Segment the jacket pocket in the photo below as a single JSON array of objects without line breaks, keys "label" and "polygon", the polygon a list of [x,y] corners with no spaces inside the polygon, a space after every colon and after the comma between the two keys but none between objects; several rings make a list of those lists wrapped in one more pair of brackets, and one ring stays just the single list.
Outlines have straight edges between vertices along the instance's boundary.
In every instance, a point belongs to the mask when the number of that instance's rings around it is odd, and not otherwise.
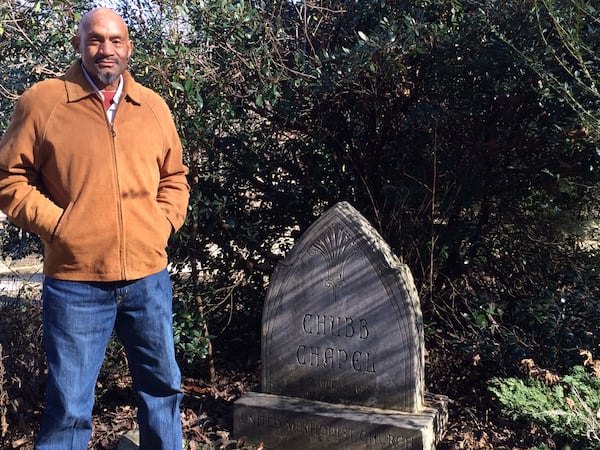
[{"label": "jacket pocket", "polygon": [[65,225],[71,212],[73,208],[74,203],[72,202],[67,205],[67,206],[63,211],[62,215],[61,215],[57,224],[50,237],[50,243],[57,242],[61,238],[61,233],[64,229],[66,225]]},{"label": "jacket pocket", "polygon": [[135,248],[143,249],[149,254],[162,254],[167,245],[171,232],[172,226],[157,202],[151,199],[144,201],[129,205],[125,212],[126,236],[126,242]]},{"label": "jacket pocket", "polygon": [[163,234],[165,241],[165,246],[168,241],[169,238],[172,233],[173,229],[173,227],[171,223],[168,219],[163,212],[162,217],[163,217],[164,229],[165,230]]}]

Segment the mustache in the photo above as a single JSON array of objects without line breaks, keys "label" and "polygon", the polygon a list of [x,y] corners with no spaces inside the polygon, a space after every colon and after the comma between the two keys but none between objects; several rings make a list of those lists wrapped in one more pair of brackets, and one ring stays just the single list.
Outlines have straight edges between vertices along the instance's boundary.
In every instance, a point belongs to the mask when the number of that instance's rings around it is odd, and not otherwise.
[{"label": "mustache", "polygon": [[97,63],[109,61],[115,63],[119,63],[120,59],[121,58],[115,57],[106,57],[98,56],[94,58],[94,63]]}]

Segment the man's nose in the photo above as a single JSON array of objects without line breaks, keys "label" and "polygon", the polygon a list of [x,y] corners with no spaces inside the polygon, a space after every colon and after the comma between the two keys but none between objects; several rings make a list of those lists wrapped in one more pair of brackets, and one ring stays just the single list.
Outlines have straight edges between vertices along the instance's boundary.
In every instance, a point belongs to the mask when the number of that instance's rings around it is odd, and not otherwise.
[{"label": "man's nose", "polygon": [[105,41],[100,45],[99,50],[101,54],[106,55],[112,55],[114,52],[114,47],[110,41]]}]

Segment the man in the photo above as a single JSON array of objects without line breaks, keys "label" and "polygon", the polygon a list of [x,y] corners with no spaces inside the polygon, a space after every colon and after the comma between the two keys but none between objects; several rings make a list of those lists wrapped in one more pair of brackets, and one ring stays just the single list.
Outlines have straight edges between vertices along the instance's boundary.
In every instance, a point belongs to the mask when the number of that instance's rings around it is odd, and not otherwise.
[{"label": "man", "polygon": [[72,43],[81,56],[62,77],[40,82],[23,94],[16,106],[11,122],[0,143],[0,207],[14,223],[39,235],[44,243],[43,325],[48,374],[45,411],[36,443],[37,450],[86,450],[92,428],[91,417],[95,384],[113,328],[125,346],[137,400],[141,450],[181,449],[180,391],[180,373],[175,359],[172,329],[171,289],[165,250],[169,235],[183,225],[189,196],[181,145],[168,107],[157,94],[135,82],[125,68],[133,48],[126,24],[118,14],[108,8],[97,8],[83,17]]}]

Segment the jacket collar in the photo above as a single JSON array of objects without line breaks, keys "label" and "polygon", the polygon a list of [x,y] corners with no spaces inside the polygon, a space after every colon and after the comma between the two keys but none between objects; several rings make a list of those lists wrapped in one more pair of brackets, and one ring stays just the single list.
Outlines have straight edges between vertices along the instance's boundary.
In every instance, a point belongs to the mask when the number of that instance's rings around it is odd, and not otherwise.
[{"label": "jacket collar", "polygon": [[[86,78],[81,67],[81,60],[76,60],[61,78],[64,79],[68,102],[76,102],[84,98],[96,95],[95,91]],[[140,86],[136,83],[131,75],[126,71],[123,75],[123,91],[120,99],[127,99],[137,104],[141,104],[140,99],[142,98]]]}]

